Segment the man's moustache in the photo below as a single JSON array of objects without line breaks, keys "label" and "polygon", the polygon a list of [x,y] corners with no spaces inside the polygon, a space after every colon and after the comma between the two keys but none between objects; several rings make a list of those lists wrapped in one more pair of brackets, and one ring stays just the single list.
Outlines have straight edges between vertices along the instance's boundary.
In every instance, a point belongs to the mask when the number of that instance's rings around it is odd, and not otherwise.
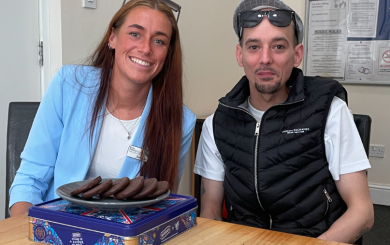
[{"label": "man's moustache", "polygon": [[259,71],[270,71],[276,74],[277,75],[279,75],[279,72],[273,68],[271,67],[266,66],[262,66],[258,68],[255,70],[256,75]]}]

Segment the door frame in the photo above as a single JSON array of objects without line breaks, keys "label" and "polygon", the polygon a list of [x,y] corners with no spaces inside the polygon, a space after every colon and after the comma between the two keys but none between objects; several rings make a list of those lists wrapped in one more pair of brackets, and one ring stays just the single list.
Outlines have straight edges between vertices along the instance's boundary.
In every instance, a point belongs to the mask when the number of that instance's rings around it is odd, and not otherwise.
[{"label": "door frame", "polygon": [[40,40],[43,41],[43,60],[44,64],[41,68],[41,98],[42,98],[52,78],[57,71],[62,65],[62,37],[61,14],[61,0],[39,0],[39,16],[40,36]]}]

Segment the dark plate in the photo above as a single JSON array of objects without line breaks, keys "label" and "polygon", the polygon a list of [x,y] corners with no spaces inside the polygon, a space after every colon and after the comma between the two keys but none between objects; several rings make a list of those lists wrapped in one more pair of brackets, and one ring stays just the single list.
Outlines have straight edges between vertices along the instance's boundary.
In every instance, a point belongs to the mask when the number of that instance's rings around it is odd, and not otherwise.
[{"label": "dark plate", "polygon": [[[95,198],[90,199],[86,200],[78,196],[72,196],[70,193],[74,190],[90,181],[91,180],[86,180],[82,181],[74,182],[60,186],[56,191],[56,194],[65,200],[74,203],[87,207],[92,208],[96,208],[104,210],[118,210],[121,208],[137,208],[147,206],[160,201],[164,199],[169,196],[170,192],[169,190],[164,194],[158,197],[152,199],[134,200],[119,200],[112,198],[101,199]],[[107,180],[109,179],[103,179],[102,182]],[[117,178],[114,178],[113,181],[117,180]]]}]

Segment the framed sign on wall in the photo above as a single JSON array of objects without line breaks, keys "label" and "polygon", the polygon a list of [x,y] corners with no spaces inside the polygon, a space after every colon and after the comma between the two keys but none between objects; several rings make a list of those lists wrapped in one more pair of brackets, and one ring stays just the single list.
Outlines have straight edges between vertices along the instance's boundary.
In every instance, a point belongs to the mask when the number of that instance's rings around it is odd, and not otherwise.
[{"label": "framed sign on wall", "polygon": [[390,84],[390,0],[307,0],[306,5],[305,48],[306,48],[304,65],[305,75],[310,76],[321,76],[333,78],[343,83],[366,84]]}]

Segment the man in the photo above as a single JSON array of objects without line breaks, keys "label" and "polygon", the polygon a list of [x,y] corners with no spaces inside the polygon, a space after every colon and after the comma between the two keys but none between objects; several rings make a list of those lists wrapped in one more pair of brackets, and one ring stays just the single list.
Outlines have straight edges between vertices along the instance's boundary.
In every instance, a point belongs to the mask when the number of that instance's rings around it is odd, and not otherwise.
[{"label": "man", "polygon": [[373,207],[369,192],[365,170],[370,167],[351,113],[346,104],[347,93],[339,83],[331,79],[318,77],[304,77],[301,70],[297,68],[301,63],[304,51],[302,43],[303,35],[303,24],[298,15],[280,0],[242,0],[236,9],[234,15],[234,29],[239,39],[236,49],[236,56],[239,66],[243,67],[246,74],[228,94],[221,99],[216,112],[205,120],[198,149],[194,172],[202,176],[202,205],[201,216],[207,218],[221,220],[223,201],[227,210],[227,221],[252,226],[335,241],[352,243],[373,226]]}]

